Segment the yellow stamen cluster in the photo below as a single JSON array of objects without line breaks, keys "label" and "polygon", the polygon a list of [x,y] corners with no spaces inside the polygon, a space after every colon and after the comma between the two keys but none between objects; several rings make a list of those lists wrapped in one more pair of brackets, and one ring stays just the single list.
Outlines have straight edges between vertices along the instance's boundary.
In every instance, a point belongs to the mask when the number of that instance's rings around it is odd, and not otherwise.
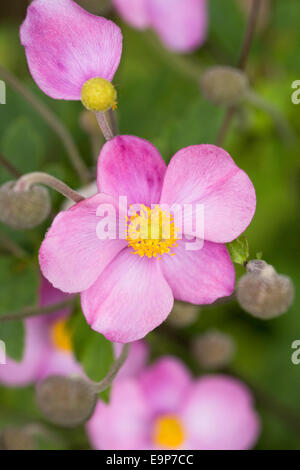
[{"label": "yellow stamen cluster", "polygon": [[116,110],[117,104],[117,93],[114,87],[111,82],[102,78],[96,77],[97,78],[92,78],[86,81],[83,86],[81,92],[81,99],[84,106],[89,110],[95,112],[105,112],[111,108]]},{"label": "yellow stamen cluster", "polygon": [[139,212],[134,211],[133,215],[128,219],[127,236],[128,245],[133,248],[132,254],[136,254],[143,258],[145,256],[149,258],[156,257],[160,259],[163,254],[168,253],[173,256],[176,253],[170,253],[171,249],[178,246],[177,243],[177,234],[178,230],[175,226],[173,217],[166,211],[162,211],[160,207],[156,205],[153,210],[143,204]]},{"label": "yellow stamen cluster", "polygon": [[185,437],[185,432],[183,427],[181,423],[177,417],[172,415],[166,415],[160,417],[156,419],[154,426],[153,439],[154,443],[158,448],[175,449],[179,448],[184,443]]},{"label": "yellow stamen cluster", "polygon": [[67,352],[71,352],[72,350],[72,346],[71,333],[68,327],[66,319],[60,319],[54,323],[51,327],[50,332],[51,340],[53,345],[56,349],[61,350]]}]

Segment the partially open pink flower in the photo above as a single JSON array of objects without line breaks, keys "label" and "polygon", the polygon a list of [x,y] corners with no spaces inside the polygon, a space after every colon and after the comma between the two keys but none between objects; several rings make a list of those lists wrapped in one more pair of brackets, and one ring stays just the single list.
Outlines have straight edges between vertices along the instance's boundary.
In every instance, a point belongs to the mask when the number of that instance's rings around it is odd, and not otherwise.
[{"label": "partially open pink flower", "polygon": [[165,45],[171,49],[180,52],[188,52],[202,45],[206,38],[207,28],[207,9],[206,0],[113,0],[113,3],[121,16],[124,20],[137,29],[151,28],[155,30]]},{"label": "partially open pink flower", "polygon": [[[172,309],[174,298],[196,304],[209,304],[221,297],[232,294],[235,282],[235,272],[225,244],[236,238],[246,229],[254,214],[256,202],[255,192],[252,184],[245,172],[238,168],[227,152],[213,145],[198,145],[181,149],[172,159],[168,168],[156,148],[145,140],[131,136],[119,136],[105,144],[99,156],[98,169],[98,194],[77,204],[56,217],[41,246],[39,258],[43,275],[57,288],[70,293],[81,292],[83,312],[92,328],[115,342],[131,342],[141,338],[164,321]],[[188,250],[184,239],[177,238],[173,222],[168,223],[163,227],[170,230],[170,238],[142,235],[136,240],[130,231],[141,219],[141,213],[134,213],[128,223],[128,236],[122,238],[121,234],[110,237],[124,215],[119,203],[119,196],[126,196],[129,204],[143,205],[151,220],[158,216],[158,229],[162,229],[160,220],[163,216],[164,204],[171,206],[176,203],[179,208],[188,209],[183,229],[183,237],[193,235],[204,240],[204,247],[195,251]],[[110,207],[106,220],[112,233],[107,233],[107,238],[99,237],[97,233],[99,218],[98,208]],[[197,224],[197,205],[204,206],[204,227]]]},{"label": "partially open pink flower", "polygon": [[117,381],[113,386],[109,405],[99,402],[93,416],[87,425],[87,431],[92,445],[95,449],[110,450],[137,450],[146,449],[241,450],[251,448],[257,440],[260,428],[259,418],[253,407],[253,400],[250,392],[244,384],[233,378],[223,375],[211,375],[194,380],[181,362],[174,358],[165,357],[161,359],[134,378]]},{"label": "partially open pink flower", "polygon": [[[37,381],[41,380],[50,375],[84,375],[81,367],[76,361],[72,351],[70,333],[67,328],[66,323],[70,310],[66,308],[53,314],[34,318],[30,318],[25,321],[25,347],[23,359],[20,363],[7,357],[6,364],[0,365],[0,383],[11,386],[24,386]],[[46,279],[42,279],[40,291],[40,305],[43,306],[59,303],[67,297],[63,292],[53,288]]]},{"label": "partially open pink flower", "polygon": [[92,78],[101,78],[111,82],[118,67],[122,51],[122,35],[119,27],[107,19],[95,16],[85,11],[77,4],[71,0],[34,0],[28,8],[27,16],[21,28],[20,34],[22,44],[25,48],[28,64],[32,75],[38,86],[48,95],[52,98],[70,100],[80,100],[83,85]]}]

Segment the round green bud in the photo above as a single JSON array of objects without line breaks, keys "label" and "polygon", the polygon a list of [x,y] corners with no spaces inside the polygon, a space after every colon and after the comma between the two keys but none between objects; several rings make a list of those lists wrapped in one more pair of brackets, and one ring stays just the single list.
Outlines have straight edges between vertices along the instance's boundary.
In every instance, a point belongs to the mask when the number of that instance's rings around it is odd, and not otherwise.
[{"label": "round green bud", "polygon": [[36,447],[32,433],[28,432],[25,428],[8,428],[3,430],[0,436],[0,450],[36,450]]},{"label": "round green bud", "polygon": [[96,405],[97,397],[91,385],[86,381],[78,377],[51,376],[38,384],[36,391],[36,399],[38,407],[46,418],[52,423],[64,427],[75,427],[82,424],[88,420],[92,415]]},{"label": "round green bud", "polygon": [[49,215],[51,208],[51,201],[49,193],[46,188],[36,185],[25,191],[18,191],[14,190],[15,182],[11,181],[0,187],[0,221],[13,228],[21,230],[34,228],[42,223]]},{"label": "round green bud", "polygon": [[170,325],[177,328],[188,326],[195,322],[199,314],[199,307],[192,304],[187,303],[179,301],[175,301],[173,308],[167,320]]},{"label": "round green bud", "polygon": [[231,336],[216,330],[212,330],[206,332],[206,333],[195,338],[192,344],[192,349],[193,355],[199,364],[203,369],[212,370],[219,369],[228,365],[231,361],[235,352],[235,345]]},{"label": "round green bud", "polygon": [[200,87],[203,93],[206,98],[213,103],[219,105],[228,106],[235,105],[243,99],[248,89],[248,80],[246,75],[241,70],[226,66],[213,66],[205,71],[201,79]]},{"label": "round green bud", "polygon": [[294,287],[290,278],[286,276],[277,274],[273,266],[259,260],[255,260],[247,263],[247,274],[241,277],[237,285],[237,299],[242,308],[247,312],[260,319],[270,319],[278,316],[286,312],[293,302],[294,296]]}]

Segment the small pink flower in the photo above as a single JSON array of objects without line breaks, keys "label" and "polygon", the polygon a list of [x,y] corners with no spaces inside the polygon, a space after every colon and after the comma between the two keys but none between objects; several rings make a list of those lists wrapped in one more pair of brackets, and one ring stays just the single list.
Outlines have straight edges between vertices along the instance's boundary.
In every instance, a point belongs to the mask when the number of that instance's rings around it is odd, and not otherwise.
[{"label": "small pink flower", "polygon": [[178,52],[188,52],[193,50],[202,45],[206,38],[207,30],[207,9],[206,0],[113,0],[113,3],[123,19],[135,28],[140,29],[151,28],[155,30],[163,42],[168,48]]},{"label": "small pink flower", "polygon": [[109,20],[88,13],[71,0],[34,0],[28,8],[27,16],[21,28],[20,35],[22,44],[25,48],[28,64],[32,75],[37,84],[46,94],[55,99],[80,100],[82,88],[85,82],[93,78],[100,78],[111,81],[119,65],[122,51],[122,35],[119,27]]},{"label": "small pink flower", "polygon": [[[235,281],[235,272],[225,244],[239,236],[246,228],[254,215],[256,202],[255,191],[248,177],[224,150],[212,145],[197,145],[182,149],[172,159],[168,168],[156,148],[145,140],[130,136],[119,136],[105,144],[100,154],[98,164],[98,194],[77,204],[56,217],[41,246],[39,260],[43,274],[56,288],[69,293],[81,292],[83,312],[92,328],[115,342],[131,342],[143,337],[166,319],[172,308],[174,298],[195,304],[208,304],[233,292]],[[205,239],[203,249],[196,251],[187,251],[183,240],[172,238],[165,245],[160,239],[148,249],[147,240],[142,240],[143,248],[133,248],[133,239],[112,238],[102,239],[97,236],[98,208],[107,203],[118,213],[119,196],[127,196],[128,204],[143,204],[149,209],[154,203],[160,210],[161,204],[171,205],[176,202],[180,207],[189,204],[193,209],[197,203],[204,205],[205,218],[204,237],[202,231],[195,234]],[[196,213],[194,209],[189,217],[194,228]],[[183,235],[192,235],[185,226]],[[108,217],[114,223],[111,213]]]},{"label": "small pink flower", "polygon": [[[24,386],[39,381],[50,375],[84,375],[81,367],[75,360],[71,347],[71,342],[68,331],[66,328],[66,321],[70,313],[69,308],[65,309],[53,314],[34,318],[30,318],[25,321],[25,349],[23,358],[20,363],[9,358],[7,358],[6,364],[0,366],[0,383],[11,386]],[[46,279],[42,279],[40,290],[40,305],[45,306],[59,303],[65,299],[67,295],[60,291],[52,287]]]},{"label": "small pink flower", "polygon": [[108,450],[176,449],[199,450],[242,450],[251,448],[257,440],[260,429],[259,418],[253,407],[253,400],[250,392],[244,384],[233,378],[223,375],[211,375],[194,380],[181,362],[174,358],[164,357],[134,378],[124,378],[113,385],[110,404],[99,402],[93,416],[87,424],[87,431],[92,445],[95,449]]}]

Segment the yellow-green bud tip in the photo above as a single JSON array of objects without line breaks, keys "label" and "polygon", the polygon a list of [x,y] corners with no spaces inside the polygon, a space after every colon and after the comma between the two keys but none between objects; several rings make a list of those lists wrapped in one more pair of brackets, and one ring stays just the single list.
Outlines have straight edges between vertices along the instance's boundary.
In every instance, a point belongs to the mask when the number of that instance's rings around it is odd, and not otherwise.
[{"label": "yellow-green bud tip", "polygon": [[105,79],[96,77],[91,79],[87,80],[84,84],[81,91],[81,99],[84,106],[89,110],[95,112],[105,112],[111,108],[115,109],[117,105],[117,93],[112,83]]}]

